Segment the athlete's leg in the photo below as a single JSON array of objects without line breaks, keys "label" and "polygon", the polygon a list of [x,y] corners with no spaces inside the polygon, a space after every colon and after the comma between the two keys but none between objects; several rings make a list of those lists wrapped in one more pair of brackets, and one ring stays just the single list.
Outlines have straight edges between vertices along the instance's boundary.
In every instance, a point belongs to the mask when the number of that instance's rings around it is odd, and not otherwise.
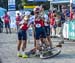
[{"label": "athlete's leg", "polygon": [[17,25],[17,32],[19,28],[19,25]]},{"label": "athlete's leg", "polygon": [[38,50],[42,49],[40,47],[40,40],[41,32],[41,28],[37,28],[36,27],[35,32],[36,44],[36,49]]},{"label": "athlete's leg", "polygon": [[33,24],[31,25],[33,29],[33,30],[34,42],[34,47],[36,47],[36,43],[35,32],[35,28]]},{"label": "athlete's leg", "polygon": [[36,40],[34,36],[34,47],[36,47]]},{"label": "athlete's leg", "polygon": [[49,36],[47,36],[47,39],[49,43],[51,48],[52,48],[52,44],[51,37]]},{"label": "athlete's leg", "polygon": [[26,46],[27,40],[27,36],[26,31],[22,30],[22,46],[21,44],[22,50],[22,56],[23,58],[27,58],[28,57],[25,53]]},{"label": "athlete's leg", "polygon": [[44,32],[42,39],[43,37],[43,42],[41,43],[43,43],[47,46],[45,47],[50,47],[50,43],[49,43],[45,34]]},{"label": "athlete's leg", "polygon": [[11,33],[11,30],[9,22],[8,24],[8,28],[10,33]]},{"label": "athlete's leg", "polygon": [[44,43],[48,46],[46,47],[51,47],[50,44],[50,39],[49,41],[50,37],[46,37],[50,34],[50,30],[46,27],[44,28],[42,28],[42,34],[43,42],[46,42]]},{"label": "athlete's leg", "polygon": [[8,34],[8,28],[4,28],[6,29],[6,33]]},{"label": "athlete's leg", "polygon": [[27,41],[25,40],[23,40],[22,43],[21,47],[22,49],[22,57],[24,58],[28,58],[28,57],[25,53],[26,45]]},{"label": "athlete's leg", "polygon": [[46,33],[47,39],[49,43],[51,48],[52,48],[52,43],[50,35],[50,26],[47,26],[46,29]]},{"label": "athlete's leg", "polygon": [[45,43],[42,37],[40,38],[41,44],[42,47],[44,43],[45,45]]},{"label": "athlete's leg", "polygon": [[47,46],[48,47],[50,47],[50,43],[48,42],[47,38],[43,38],[43,40]]},{"label": "athlete's leg", "polygon": [[60,44],[64,44],[64,42],[63,31],[64,24],[62,24],[61,27],[61,40]]},{"label": "athlete's leg", "polygon": [[47,45],[47,43],[50,47],[51,49],[52,47],[52,43],[50,37],[51,36],[47,36],[46,38],[41,37],[40,39],[41,41],[41,47]]},{"label": "athlete's leg", "polygon": [[27,41],[25,40],[23,40],[22,43],[21,48],[22,46],[22,50],[23,52],[26,48],[26,45]]},{"label": "athlete's leg", "polygon": [[40,33],[40,28],[35,28],[34,37],[34,48],[30,50],[31,55],[32,54],[35,54],[37,50],[38,52],[40,49],[40,44],[39,46],[40,39],[39,41]]},{"label": "athlete's leg", "polygon": [[65,25],[61,24],[61,28],[60,32],[61,36],[61,40],[57,46],[58,47],[62,47],[62,45],[64,42],[63,31],[63,26]]},{"label": "athlete's leg", "polygon": [[6,23],[5,24],[6,33],[8,34],[8,27]]},{"label": "athlete's leg", "polygon": [[17,45],[18,43],[17,49],[19,53],[20,50],[22,41],[20,40],[19,39]]},{"label": "athlete's leg", "polygon": [[55,34],[54,38],[56,35],[56,31],[57,25],[55,23],[54,28],[55,33],[53,34]]},{"label": "athlete's leg", "polygon": [[40,40],[38,39],[36,39],[36,50],[41,50],[40,44]]},{"label": "athlete's leg", "polygon": [[34,53],[39,54],[39,51],[43,50],[42,49],[40,46],[40,40],[39,39],[35,39],[35,47],[31,50],[30,50],[32,54],[36,54]]},{"label": "athlete's leg", "polygon": [[26,47],[27,41],[27,36],[26,31],[22,31],[22,41],[23,39],[22,46],[22,50],[23,52]]},{"label": "athlete's leg", "polygon": [[40,40],[41,32],[41,28],[36,28],[35,31],[35,48],[33,50],[35,49],[36,52],[42,50],[42,48],[40,46]]},{"label": "athlete's leg", "polygon": [[17,56],[20,56],[18,57],[23,56],[21,54],[21,50],[22,38],[21,32],[22,33],[19,29],[18,35],[18,39],[17,48],[17,52],[18,50]]}]

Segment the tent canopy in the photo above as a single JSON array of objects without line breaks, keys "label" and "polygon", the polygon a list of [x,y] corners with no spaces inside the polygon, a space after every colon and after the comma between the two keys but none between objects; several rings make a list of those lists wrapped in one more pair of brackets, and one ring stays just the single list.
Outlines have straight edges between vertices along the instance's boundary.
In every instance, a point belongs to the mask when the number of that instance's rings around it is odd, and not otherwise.
[{"label": "tent canopy", "polygon": [[5,9],[0,7],[0,17],[4,15],[5,11],[8,11]]},{"label": "tent canopy", "polygon": [[67,0],[63,1],[59,0],[61,1],[53,1],[50,3],[55,4],[67,3],[70,3],[70,1],[65,1]]}]

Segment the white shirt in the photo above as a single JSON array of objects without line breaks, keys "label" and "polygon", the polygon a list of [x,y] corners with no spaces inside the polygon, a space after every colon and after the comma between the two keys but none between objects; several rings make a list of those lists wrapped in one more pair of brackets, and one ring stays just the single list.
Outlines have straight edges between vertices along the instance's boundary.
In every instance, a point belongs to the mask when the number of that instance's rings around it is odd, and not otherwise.
[{"label": "white shirt", "polygon": [[31,16],[29,19],[28,25],[31,25],[29,24],[34,23],[35,19],[35,16]]},{"label": "white shirt", "polygon": [[44,22],[45,26],[46,26],[50,25],[48,23],[49,19],[48,21],[48,15],[46,14],[44,14],[44,17],[45,21],[44,19],[45,24]]}]

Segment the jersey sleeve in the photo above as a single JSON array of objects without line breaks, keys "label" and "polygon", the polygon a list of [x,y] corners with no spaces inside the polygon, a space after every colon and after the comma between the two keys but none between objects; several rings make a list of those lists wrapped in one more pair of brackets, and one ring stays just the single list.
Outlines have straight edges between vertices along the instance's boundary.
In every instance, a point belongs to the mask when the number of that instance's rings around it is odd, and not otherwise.
[{"label": "jersey sleeve", "polygon": [[23,20],[21,21],[20,21],[19,25],[24,23],[24,20]]},{"label": "jersey sleeve", "polygon": [[28,24],[29,25],[34,23],[35,19],[35,17],[30,17]]},{"label": "jersey sleeve", "polygon": [[45,22],[48,22],[48,15],[45,14],[44,17],[45,18]]}]

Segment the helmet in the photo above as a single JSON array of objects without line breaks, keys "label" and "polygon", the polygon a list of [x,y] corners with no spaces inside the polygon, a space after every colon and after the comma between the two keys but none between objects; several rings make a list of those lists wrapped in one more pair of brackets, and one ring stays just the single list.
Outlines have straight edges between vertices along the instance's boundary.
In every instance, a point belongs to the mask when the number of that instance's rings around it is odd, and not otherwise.
[{"label": "helmet", "polygon": [[30,11],[26,11],[25,14],[27,16],[31,14],[31,12]]},{"label": "helmet", "polygon": [[40,12],[40,7],[38,6],[36,6],[33,11],[36,12]]}]

